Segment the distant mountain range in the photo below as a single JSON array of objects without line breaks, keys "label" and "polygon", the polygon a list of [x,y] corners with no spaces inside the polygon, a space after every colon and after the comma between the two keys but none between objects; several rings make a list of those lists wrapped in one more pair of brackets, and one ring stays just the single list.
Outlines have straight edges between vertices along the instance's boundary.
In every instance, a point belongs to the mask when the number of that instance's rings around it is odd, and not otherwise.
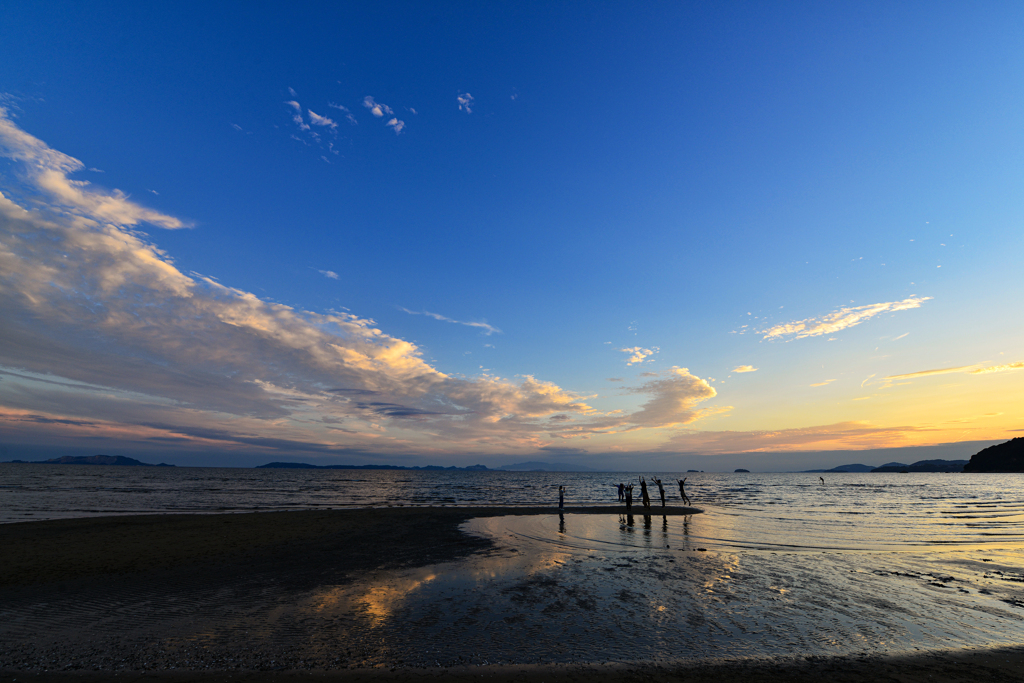
[{"label": "distant mountain range", "polygon": [[42,461],[33,461],[13,460],[8,462],[14,463],[33,464],[67,464],[90,465],[121,466],[164,467],[175,467],[165,463],[154,464],[142,462],[133,458],[121,456],[101,455],[85,456],[64,456]]},{"label": "distant mountain range", "polygon": [[359,465],[316,465],[305,463],[279,462],[272,462],[256,468],[289,469],[330,469],[353,470],[407,470],[430,471],[538,471],[567,472],[571,471],[586,472],[597,471],[591,468],[561,464],[538,462],[528,462],[498,467],[493,469],[479,464],[467,467],[413,466],[379,465],[375,464]]},{"label": "distant mountain range", "polygon": [[877,467],[868,465],[858,464],[843,465],[830,469],[824,469],[806,470],[807,473],[836,473],[891,472],[962,472],[968,460],[951,460],[933,459],[918,461],[912,464],[907,464],[896,462],[891,462]]}]

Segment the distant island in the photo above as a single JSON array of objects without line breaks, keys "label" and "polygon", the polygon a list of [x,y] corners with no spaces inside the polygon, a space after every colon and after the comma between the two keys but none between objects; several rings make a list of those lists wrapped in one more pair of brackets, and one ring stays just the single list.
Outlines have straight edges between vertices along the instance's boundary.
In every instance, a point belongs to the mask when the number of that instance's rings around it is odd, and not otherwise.
[{"label": "distant island", "polygon": [[13,460],[9,463],[34,464],[64,464],[87,465],[124,466],[159,467],[174,467],[174,465],[163,463],[155,464],[142,462],[136,459],[123,456],[101,455],[88,456],[66,456],[40,461],[33,461]]},{"label": "distant island", "polygon": [[464,467],[449,466],[445,467],[433,465],[423,466],[402,466],[377,464],[355,465],[315,465],[307,463],[283,462],[272,462],[256,468],[287,469],[325,469],[348,470],[406,470],[429,471],[523,471],[542,472],[546,471],[555,472],[592,472],[597,470],[581,466],[540,462],[528,462],[492,468],[480,464]]},{"label": "distant island", "polygon": [[1024,437],[1018,437],[1009,441],[986,448],[971,457],[970,461],[964,466],[963,471],[970,473],[1024,473]]},{"label": "distant island", "polygon": [[750,471],[746,469],[740,468],[734,470],[734,473],[749,473]]},{"label": "distant island", "polygon": [[870,470],[874,472],[939,472],[956,473],[963,472],[968,460],[954,460],[932,459],[930,460],[921,460],[909,465],[897,463],[892,463]]}]

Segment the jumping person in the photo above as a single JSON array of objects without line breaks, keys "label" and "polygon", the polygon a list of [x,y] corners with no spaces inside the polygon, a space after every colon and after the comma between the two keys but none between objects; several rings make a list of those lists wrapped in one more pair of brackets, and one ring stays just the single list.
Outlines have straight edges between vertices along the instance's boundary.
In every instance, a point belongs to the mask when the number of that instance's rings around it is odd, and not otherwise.
[{"label": "jumping person", "polygon": [[641,489],[642,505],[649,510],[650,506],[650,500],[648,491],[647,484],[643,477],[639,477]]},{"label": "jumping person", "polygon": [[821,479],[821,484],[824,485],[825,483],[823,477],[819,476],[820,481]]},{"label": "jumping person", "polygon": [[624,494],[625,490],[624,484],[620,482],[617,487],[618,493],[618,501],[622,503],[625,499]]},{"label": "jumping person", "polygon": [[691,504],[689,499],[685,492],[684,484],[685,485],[686,478],[681,479],[683,480],[678,480],[681,497],[685,505],[689,506]]},{"label": "jumping person", "polygon": [[665,492],[661,480],[653,477],[653,481],[658,485],[661,500],[661,504],[664,509],[665,506]]}]

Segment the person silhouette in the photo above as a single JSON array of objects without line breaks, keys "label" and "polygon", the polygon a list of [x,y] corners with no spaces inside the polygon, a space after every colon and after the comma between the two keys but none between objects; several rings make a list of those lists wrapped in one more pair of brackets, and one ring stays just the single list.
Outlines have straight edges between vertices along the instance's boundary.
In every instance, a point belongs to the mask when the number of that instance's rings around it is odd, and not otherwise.
[{"label": "person silhouette", "polygon": [[625,490],[624,484],[620,482],[617,487],[618,493],[618,501],[620,502],[624,501],[624,488]]},{"label": "person silhouette", "polygon": [[628,514],[631,511],[633,496],[633,485],[631,484],[624,487],[626,509]]},{"label": "person silhouette", "polygon": [[823,485],[825,484],[823,477],[819,476],[822,486]]},{"label": "person silhouette", "polygon": [[640,481],[642,503],[643,507],[649,509],[650,507],[650,499],[647,484],[643,477],[639,477]]},{"label": "person silhouette", "polygon": [[559,510],[564,509],[564,493],[565,487],[561,485],[559,487]]},{"label": "person silhouette", "polygon": [[665,505],[665,494],[661,479],[653,478],[652,479],[658,485],[661,501],[661,505],[664,509]]},{"label": "person silhouette", "polygon": [[689,499],[685,491],[684,485],[685,485],[686,478],[682,478],[684,479],[678,480],[680,492],[681,497],[685,505],[689,506],[691,504]]}]

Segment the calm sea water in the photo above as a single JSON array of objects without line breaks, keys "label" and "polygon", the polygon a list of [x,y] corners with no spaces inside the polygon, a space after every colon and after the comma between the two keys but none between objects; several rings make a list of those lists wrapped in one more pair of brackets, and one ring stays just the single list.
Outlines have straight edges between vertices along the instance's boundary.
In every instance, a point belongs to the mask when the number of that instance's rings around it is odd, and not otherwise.
[{"label": "calm sea water", "polygon": [[[824,486],[815,474],[687,474],[687,491],[702,514],[671,516],[632,514],[574,514],[571,507],[616,504],[615,484],[628,476],[620,473],[543,473],[287,470],[0,465],[0,522],[143,513],[210,513],[389,506],[551,506],[551,514],[468,519],[462,529],[494,540],[494,549],[456,562],[360,575],[291,594],[276,586],[238,585],[202,596],[157,585],[139,593],[106,586],[93,621],[74,622],[78,631],[120,638],[127,632],[152,634],[127,643],[125,653],[143,647],[160,666],[198,666],[168,659],[161,636],[203,645],[188,652],[265,652],[266,666],[277,666],[286,650],[295,662],[331,667],[339,642],[359,653],[364,666],[566,662],[672,662],[741,657],[763,658],[845,654],[874,655],[1024,643],[1024,475],[914,474],[826,474]],[[39,642],[38,627],[54,628],[54,614],[80,615],[80,599],[71,594],[0,611],[0,636]],[[568,485],[567,514],[556,511],[558,485]],[[668,486],[668,505],[680,505],[677,486]],[[683,474],[645,473],[672,483]],[[200,615],[183,626],[180,609]],[[39,662],[66,655],[42,652]]]},{"label": "calm sea water", "polygon": [[[1,464],[0,469],[0,522],[108,515],[163,513],[204,513],[396,506],[542,506],[555,504],[559,484],[568,486],[567,506],[616,504],[615,484],[631,475],[620,473],[579,473],[347,470],[287,470],[216,468],[135,468],[94,466]],[[828,474],[823,486],[817,474],[681,473],[643,473],[665,481],[668,505],[681,505],[676,479],[687,476],[687,491],[694,504],[706,510],[698,523],[707,542],[731,547],[861,550],[956,546],[1024,547],[1024,474]]]}]

